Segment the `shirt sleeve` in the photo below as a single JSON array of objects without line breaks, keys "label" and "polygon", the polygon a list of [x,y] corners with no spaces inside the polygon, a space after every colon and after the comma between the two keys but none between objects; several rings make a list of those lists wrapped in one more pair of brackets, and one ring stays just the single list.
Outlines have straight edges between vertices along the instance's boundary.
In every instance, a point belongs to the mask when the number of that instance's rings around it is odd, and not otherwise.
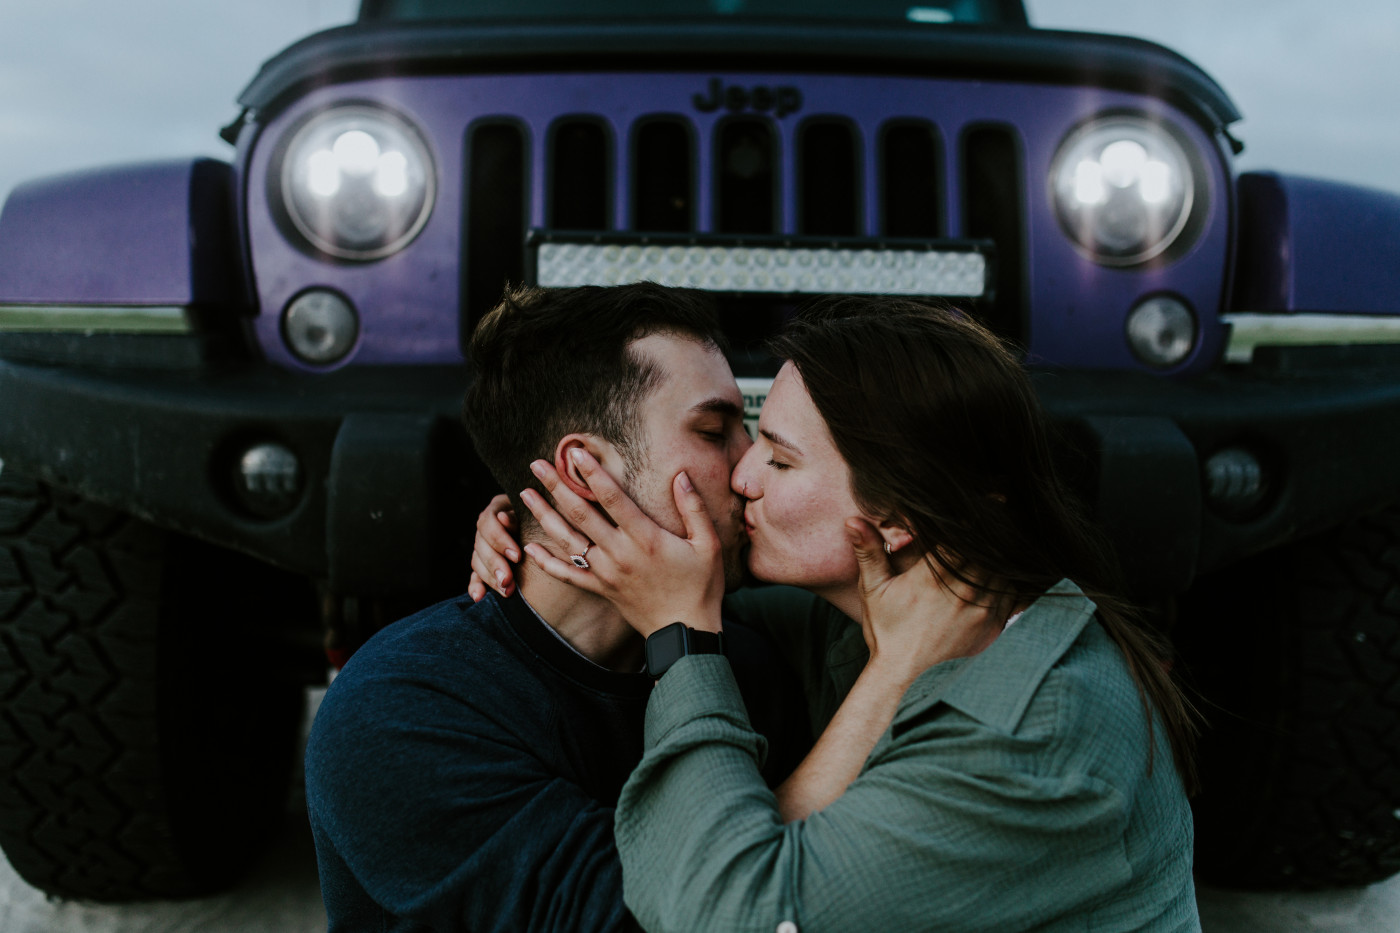
[{"label": "shirt sleeve", "polygon": [[577,785],[552,774],[510,728],[437,691],[384,683],[357,686],[413,692],[378,706],[412,709],[412,716],[361,717],[352,706],[321,709],[308,748],[307,795],[321,834],[372,901],[395,916],[412,918],[437,931],[636,931],[635,922],[622,904],[620,866],[613,836],[613,808],[602,806]]},{"label": "shirt sleeve", "polygon": [[860,929],[1002,931],[1039,927],[1109,895],[1131,877],[1122,842],[1127,818],[1126,803],[1113,787],[1074,767],[1048,766],[1056,753],[1045,737],[1020,738],[990,729],[943,705],[882,739],[862,773],[841,798],[804,821],[783,825],[772,797],[756,774],[751,734],[723,658],[683,658],[660,681],[648,707],[646,756],[623,790],[617,813],[617,838],[623,865],[625,900],[648,931],[749,931],[771,933],[788,920],[804,933]]}]

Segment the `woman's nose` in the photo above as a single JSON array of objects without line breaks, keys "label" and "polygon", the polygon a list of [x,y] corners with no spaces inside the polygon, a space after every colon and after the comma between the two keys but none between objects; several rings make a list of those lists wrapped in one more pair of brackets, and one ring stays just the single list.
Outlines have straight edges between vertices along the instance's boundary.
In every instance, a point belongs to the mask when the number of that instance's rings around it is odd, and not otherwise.
[{"label": "woman's nose", "polygon": [[736,466],[731,477],[731,487],[733,491],[747,499],[755,499],[761,495],[761,491],[756,482],[752,482],[752,461],[758,448],[755,446],[751,446]]}]

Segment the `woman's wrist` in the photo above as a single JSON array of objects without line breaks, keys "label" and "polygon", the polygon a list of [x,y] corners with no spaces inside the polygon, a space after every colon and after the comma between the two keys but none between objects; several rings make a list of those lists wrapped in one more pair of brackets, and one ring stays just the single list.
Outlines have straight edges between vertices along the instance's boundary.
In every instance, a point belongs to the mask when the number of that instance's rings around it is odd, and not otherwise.
[{"label": "woman's wrist", "polygon": [[901,691],[909,686],[929,665],[920,665],[908,653],[882,652],[876,650],[871,652],[864,669],[869,677],[898,687]]}]

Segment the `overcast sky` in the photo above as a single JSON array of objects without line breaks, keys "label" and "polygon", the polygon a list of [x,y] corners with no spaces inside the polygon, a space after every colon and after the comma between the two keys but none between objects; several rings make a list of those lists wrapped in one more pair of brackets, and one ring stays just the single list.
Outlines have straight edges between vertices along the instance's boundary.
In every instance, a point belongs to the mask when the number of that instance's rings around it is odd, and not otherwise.
[{"label": "overcast sky", "polygon": [[[0,199],[21,180],[55,172],[126,161],[199,154],[228,158],[232,150],[217,138],[217,128],[236,115],[235,98],[263,60],[306,33],[353,19],[357,0],[243,0],[221,3],[177,0],[0,0]],[[1220,82],[1246,116],[1234,129],[1248,145],[1240,166],[1318,175],[1400,191],[1400,0],[1033,0],[1028,0],[1034,25],[1135,35],[1160,42],[1192,58]]]}]

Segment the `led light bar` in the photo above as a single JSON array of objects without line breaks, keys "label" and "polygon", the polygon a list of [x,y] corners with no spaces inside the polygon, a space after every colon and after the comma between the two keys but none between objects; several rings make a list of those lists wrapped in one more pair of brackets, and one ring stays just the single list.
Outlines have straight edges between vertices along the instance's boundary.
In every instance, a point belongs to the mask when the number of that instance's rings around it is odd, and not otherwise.
[{"label": "led light bar", "polygon": [[779,242],[772,245],[715,241],[659,242],[650,239],[627,242],[570,241],[553,237],[535,242],[535,284],[544,287],[628,284],[647,280],[665,285],[732,293],[813,294],[871,294],[981,298],[987,292],[988,262],[983,252],[971,245],[830,244]]}]

